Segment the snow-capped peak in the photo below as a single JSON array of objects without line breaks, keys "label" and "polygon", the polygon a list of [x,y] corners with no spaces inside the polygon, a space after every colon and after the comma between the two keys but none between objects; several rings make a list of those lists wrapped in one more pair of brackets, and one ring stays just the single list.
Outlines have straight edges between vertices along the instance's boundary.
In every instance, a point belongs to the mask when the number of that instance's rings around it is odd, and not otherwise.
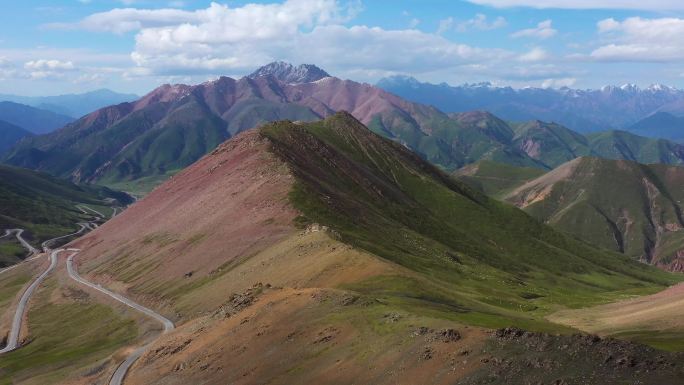
[{"label": "snow-capped peak", "polygon": [[328,73],[316,66],[311,64],[302,64],[298,66],[294,66],[288,62],[278,61],[266,65],[258,69],[247,77],[252,78],[270,75],[285,83],[292,84],[307,83],[319,80],[323,78],[330,77]]},{"label": "snow-capped peak", "polygon": [[631,83],[628,83],[621,85],[619,88],[624,91],[638,91],[639,89],[640,88],[636,85]]}]

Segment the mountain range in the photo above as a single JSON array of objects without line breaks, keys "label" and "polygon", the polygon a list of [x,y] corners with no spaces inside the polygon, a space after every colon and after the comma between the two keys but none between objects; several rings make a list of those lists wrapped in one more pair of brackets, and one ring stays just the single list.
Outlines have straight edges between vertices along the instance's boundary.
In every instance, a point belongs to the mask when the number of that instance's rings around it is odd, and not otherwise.
[{"label": "mountain range", "polygon": [[0,120],[20,127],[34,134],[43,134],[48,133],[64,126],[74,120],[73,118],[46,110],[8,101],[0,101]]},{"label": "mountain range", "polygon": [[[572,330],[544,318],[558,308],[579,306],[619,297],[623,292],[647,292],[679,280],[676,276],[609,251],[597,249],[542,224],[515,207],[498,202],[452,178],[400,144],[373,133],[350,114],[342,112],[313,123],[281,121],[239,134],[173,177],[136,204],[71,245],[80,249],[77,268],[86,279],[112,288],[170,318],[179,327],[156,341],[125,377],[130,384],[199,382],[208,383],[420,383],[432,373],[449,373],[445,383],[491,384],[492,360],[506,360],[506,369],[497,375],[500,383],[548,382],[550,378],[563,378],[570,383],[600,378],[604,383],[673,381],[681,370],[679,364],[647,372],[628,365],[596,365],[600,357],[628,354],[636,360],[675,360],[674,356],[621,343],[541,333],[568,333]],[[541,347],[512,329],[490,330],[513,325],[540,332],[533,337],[556,338],[564,342],[544,345],[544,370],[529,370]],[[112,360],[102,360],[98,371],[58,369],[67,378],[97,382],[111,373]],[[10,377],[44,374],[47,369],[20,365],[6,369]],[[150,336],[142,332],[133,340],[113,340],[114,356]],[[69,360],[81,363],[86,353],[76,350]],[[108,353],[106,345],[91,347],[99,357]],[[69,316],[56,314],[55,324]],[[389,374],[400,370],[401,381]]]},{"label": "mountain range", "polygon": [[44,171],[74,180],[109,184],[173,174],[209,152],[224,140],[243,131],[273,120],[313,121],[343,110],[348,111],[372,130],[405,145],[429,161],[449,171],[483,159],[517,165],[550,169],[568,160],[587,155],[651,163],[658,162],[673,164],[683,163],[684,146],[664,140],[655,140],[615,131],[583,136],[560,125],[535,121],[524,123],[506,122],[489,113],[477,112],[446,114],[433,107],[408,101],[371,85],[335,78],[315,66],[293,66],[279,61],[259,69],[253,75],[237,80],[225,77],[197,85],[164,85],[138,100],[100,109],[50,134],[28,138],[8,152],[3,160],[14,165]]},{"label": "mountain range", "polygon": [[684,222],[682,215],[684,196],[681,187],[684,182],[684,168],[659,164],[646,165],[628,161],[584,157],[572,160],[546,173],[541,173],[536,170],[483,162],[463,168],[456,173],[459,178],[474,187],[523,209],[534,217],[558,229],[574,235],[599,247],[620,252],[637,259],[676,271],[684,271]]},{"label": "mountain range", "polygon": [[49,111],[17,103],[4,101],[0,103],[0,156],[14,146],[23,138],[32,136],[35,134],[42,134],[47,133],[62,127],[72,121],[72,118]]},{"label": "mountain range", "polygon": [[[126,384],[209,383],[332,383],[413,384],[426,382],[463,385],[550,383],[619,384],[637,382],[649,385],[676,383],[684,374],[681,356],[642,345],[682,349],[681,317],[673,317],[667,328],[606,329],[611,339],[577,334],[575,309],[653,293],[682,281],[682,276],[650,265],[678,271],[680,238],[679,168],[671,165],[645,166],[630,161],[587,158],[591,156],[682,164],[681,145],[618,131],[581,134],[556,123],[505,121],[488,112],[445,113],[433,107],[405,100],[371,85],[338,79],[311,65],[293,66],[277,61],[239,80],[224,77],[196,85],[165,85],[139,99],[102,108],[48,134],[25,137],[7,153],[6,161],[51,173],[55,176],[11,166],[0,167],[1,225],[25,228],[35,242],[84,218],[75,205],[86,204],[104,212],[112,199],[129,197],[103,187],[71,183],[94,182],[111,185],[154,181],[162,183],[122,212],[73,242],[51,260],[57,265],[29,300],[21,347],[0,358],[0,378],[12,382],[109,383],[125,362],[135,362],[124,375]],[[0,275],[0,329],[13,319],[13,305],[45,261],[36,259]],[[585,232],[572,231],[583,220],[592,221]],[[663,309],[647,307],[645,312],[655,318]]]},{"label": "mountain range", "polygon": [[[658,84],[643,89],[631,84],[619,86],[606,86],[600,89],[592,90],[573,89],[565,87],[559,89],[530,87],[518,89],[510,87],[497,87],[489,83],[467,84],[459,86],[451,86],[445,83],[439,84],[424,83],[408,76],[394,76],[379,80],[377,86],[411,101],[432,105],[446,112],[463,112],[473,110],[486,110],[506,120],[515,121],[540,120],[558,123],[582,133],[618,129],[628,130],[632,125],[658,112],[668,112],[676,116],[684,116],[684,91]],[[668,134],[662,138],[677,140],[681,139],[681,134],[670,135],[665,132],[642,131],[637,134],[653,137]]]},{"label": "mountain range", "polygon": [[57,114],[67,116],[73,119],[80,117],[96,110],[107,106],[135,100],[140,97],[133,94],[125,94],[119,93],[106,89],[100,89],[94,91],[78,94],[68,94],[53,96],[23,96],[7,94],[0,94],[0,101],[8,101],[31,106],[44,110],[51,111]]},{"label": "mountain range", "polygon": [[247,77],[237,80],[225,77],[198,85],[163,85],[137,101],[104,108],[88,115],[51,134],[25,140],[5,158],[9,163],[29,168],[42,170],[79,181],[115,181],[169,173],[187,166],[231,136],[269,121],[284,119],[307,121],[316,120],[344,109],[375,129],[405,143],[435,162],[449,166],[460,165],[462,154],[441,142],[440,136],[449,135],[450,129],[458,125],[452,118],[434,108],[407,101],[370,85],[329,77],[306,83],[286,83],[275,75],[282,77],[283,73],[270,74],[253,78]]}]

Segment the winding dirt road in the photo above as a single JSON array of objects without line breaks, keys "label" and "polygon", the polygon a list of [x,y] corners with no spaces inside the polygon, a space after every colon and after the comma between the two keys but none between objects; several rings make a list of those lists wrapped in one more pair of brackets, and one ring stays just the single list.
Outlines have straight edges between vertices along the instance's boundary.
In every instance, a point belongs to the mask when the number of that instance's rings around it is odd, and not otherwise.
[{"label": "winding dirt road", "polygon": [[[50,253],[50,266],[23,292],[14,315],[6,346],[0,350],[0,354],[12,351],[18,348],[23,319],[27,309],[28,303],[34,291],[55,268],[58,262],[58,255],[65,249],[49,250],[50,244],[56,240],[77,235],[97,227],[96,220],[104,220],[104,215],[98,211],[86,206],[76,206],[84,213],[93,215],[97,218],[91,222],[77,223],[81,227],[76,232],[45,241],[41,245],[45,253]],[[66,249],[71,252],[66,261],[67,271],[70,277],[79,283],[104,294],[154,319],[163,325],[163,335],[175,329],[173,322],[152,310],[107,289],[98,284],[91,283],[80,276],[75,267],[73,260],[80,250],[76,249]],[[118,366],[109,382],[110,385],[121,385],[129,369],[149,348],[154,341],[135,350]],[[39,251],[22,238],[23,229],[8,229],[0,238],[6,237],[14,233],[22,245],[32,254],[39,254],[23,261],[26,262],[40,257]],[[16,264],[0,271],[0,274],[20,265]],[[116,214],[116,208],[113,212],[112,217]]]},{"label": "winding dirt road", "polygon": [[23,229],[7,229],[1,239],[14,233],[17,238],[24,248],[26,248],[29,252],[29,257],[34,254],[39,254],[31,258],[28,258],[21,262],[10,266],[0,270],[0,274],[6,272],[15,268],[24,262],[30,261],[37,258],[41,256],[38,250],[31,245],[25,240],[23,239],[22,235],[24,231]]},{"label": "winding dirt road", "polygon": [[[163,325],[163,330],[162,334],[168,333],[174,329],[174,323],[156,312],[118,294],[110,291],[98,284],[91,283],[80,276],[74,266],[73,259],[78,253],[80,249],[67,249],[72,252],[67,259],[67,270],[70,277],[80,283],[92,289],[99,291],[124,304],[143,313],[148,316],[155,319]],[[125,361],[118,366],[109,383],[111,385],[121,385],[129,369],[153,343],[152,342],[137,349],[127,357]]]},{"label": "winding dirt road", "polygon": [[46,270],[32,283],[22,295],[14,315],[11,329],[8,337],[6,346],[0,350],[0,354],[8,352],[17,349],[19,346],[19,338],[23,319],[26,309],[29,300],[36,288],[55,267],[57,264],[57,255],[64,250],[63,249],[53,250],[50,256],[51,259],[50,264]]},{"label": "winding dirt road", "polygon": [[14,233],[17,239],[21,244],[22,246],[28,250],[30,254],[34,254],[40,251],[34,247],[22,237],[22,235],[25,230],[23,229],[8,229],[6,230],[5,231],[5,236],[9,235],[13,233]]},{"label": "winding dirt road", "polygon": [[80,227],[78,231],[65,235],[47,240],[42,243],[41,246],[46,253],[49,252],[49,245],[53,242],[57,240],[69,237],[83,233],[86,229],[90,229],[89,228],[87,223],[77,223]]},{"label": "winding dirt road", "polygon": [[[80,229],[73,233],[47,240],[41,245],[45,254],[50,253],[51,262],[48,268],[23,292],[13,318],[6,346],[0,350],[0,354],[14,350],[19,347],[19,341],[22,323],[28,302],[36,288],[55,267],[57,263],[57,256],[63,249],[53,251],[49,249],[49,245],[56,240],[80,234],[91,227],[87,226],[92,222],[86,223],[79,223]],[[30,252],[29,256],[36,254],[35,256],[28,258],[21,262],[0,270],[0,274],[13,269],[23,263],[31,261],[42,256],[38,250],[25,240],[22,236],[24,229],[6,229],[4,237],[14,233],[17,238],[24,248]],[[84,213],[88,213],[80,207],[79,207]],[[96,210],[90,210],[99,214]],[[99,216],[96,220],[100,220]]]}]

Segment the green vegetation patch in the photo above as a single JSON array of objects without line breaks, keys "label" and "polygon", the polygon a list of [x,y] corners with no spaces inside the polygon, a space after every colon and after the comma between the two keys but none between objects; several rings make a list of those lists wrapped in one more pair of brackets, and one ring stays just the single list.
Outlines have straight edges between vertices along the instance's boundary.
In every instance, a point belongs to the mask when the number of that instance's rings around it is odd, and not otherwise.
[{"label": "green vegetation patch", "polygon": [[[111,210],[105,211],[111,205],[124,206],[132,201],[128,195],[98,186],[81,186],[46,174],[10,166],[0,165],[0,234],[4,233],[4,229],[21,228],[27,231],[22,235],[37,248],[45,240],[74,232],[78,229],[77,223],[93,219],[91,214],[84,214],[76,206],[80,204],[85,205],[101,212],[105,215],[111,214]],[[16,257],[18,253],[17,248],[3,245],[0,249],[0,268],[3,263]]]},{"label": "green vegetation patch", "polygon": [[0,362],[0,384],[11,384],[29,378],[40,377],[43,383],[53,383],[61,381],[73,374],[74,369],[80,369],[108,356],[117,349],[133,341],[137,336],[137,326],[133,320],[122,318],[110,307],[88,301],[78,302],[60,295],[64,302],[51,303],[52,292],[56,289],[56,279],[47,279],[45,284],[36,294],[28,315],[28,327],[30,331],[30,342],[16,351],[5,354]]},{"label": "green vegetation patch", "polygon": [[[469,314],[470,322],[493,325],[514,324],[516,317],[541,329],[550,327],[542,316],[557,308],[582,306],[608,301],[626,290],[649,291],[660,289],[682,278],[636,262],[619,254],[597,249],[543,225],[516,208],[498,202],[450,177],[398,144],[375,135],[348,114],[340,113],[324,121],[307,124],[280,122],[262,127],[261,133],[271,139],[273,151],[292,168],[297,180],[289,198],[304,215],[295,221],[301,227],[313,222],[326,225],[338,232],[345,243],[361,248],[407,268],[417,274],[418,283],[393,279],[376,280],[354,288],[369,294],[426,309],[437,307],[455,314]],[[524,298],[531,292],[536,298]]]}]

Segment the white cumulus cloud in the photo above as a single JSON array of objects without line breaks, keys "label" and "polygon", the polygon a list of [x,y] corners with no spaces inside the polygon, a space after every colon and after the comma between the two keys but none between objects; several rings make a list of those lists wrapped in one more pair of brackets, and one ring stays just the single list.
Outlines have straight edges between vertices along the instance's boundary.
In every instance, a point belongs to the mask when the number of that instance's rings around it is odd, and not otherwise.
[{"label": "white cumulus cloud", "polygon": [[620,61],[653,62],[676,61],[684,59],[684,41],[682,37],[684,33],[684,19],[676,18],[658,18],[652,19],[637,17],[632,17],[621,21],[610,18],[597,22],[597,29],[603,36],[605,43],[591,52],[590,58],[602,61]]},{"label": "white cumulus cloud", "polygon": [[481,31],[492,30],[504,27],[508,24],[505,18],[500,16],[490,21],[486,15],[480,13],[475,15],[475,17],[464,22],[458,24],[457,29],[460,31],[466,31],[470,29],[481,30]]},{"label": "white cumulus cloud", "polygon": [[[409,70],[418,72],[458,66],[479,61],[494,61],[515,57],[515,53],[500,49],[484,49],[448,40],[436,33],[426,33],[413,28],[392,30],[362,25],[345,25],[358,10],[357,2],[341,4],[335,0],[287,0],[281,3],[247,4],[236,7],[215,3],[204,9],[189,11],[173,9],[117,9],[91,15],[74,24],[51,25],[51,27],[74,28],[114,33],[135,32],[135,47],[130,57],[138,68],[145,68],[131,73],[149,73],[165,75],[237,72],[243,72],[273,60],[315,63],[331,70],[347,71],[362,70],[367,72]],[[483,15],[477,15],[469,24],[472,28],[491,29],[504,25],[504,19],[489,20]],[[415,27],[419,20],[412,20],[410,26]]]},{"label": "white cumulus cloud", "polygon": [[[357,9],[350,6],[346,8],[341,7],[333,0],[288,0],[282,3],[264,4],[247,4],[241,7],[232,8],[227,5],[212,2],[208,8],[191,11],[171,8],[165,9],[155,9],[119,8],[90,15],[76,23],[52,23],[45,26],[49,28],[72,29],[81,29],[104,32],[124,33],[143,29],[185,26],[176,33],[185,34],[196,32],[207,32],[216,33],[218,39],[224,39],[228,36],[239,38],[253,34],[263,37],[271,36],[286,29],[295,30],[303,26],[312,26],[316,24],[342,20]],[[222,26],[222,30],[198,31],[193,28],[199,24],[209,24]]]},{"label": "white cumulus cloud", "polygon": [[24,64],[24,68],[27,72],[28,77],[35,79],[58,78],[62,77],[65,72],[72,71],[76,69],[72,61],[64,61],[53,59],[39,59],[25,62]]},{"label": "white cumulus cloud", "polygon": [[75,68],[73,62],[69,61],[51,60],[41,59],[26,62],[24,65],[25,68],[31,70],[56,71],[68,70],[72,70]]},{"label": "white cumulus cloud", "polygon": [[457,23],[453,17],[449,17],[440,20],[438,25],[437,34],[442,34],[453,29],[461,32],[465,32],[469,30],[474,30],[485,31],[497,29],[504,27],[508,25],[506,19],[500,16],[490,20],[486,14],[478,13],[473,18]]},{"label": "white cumulus cloud", "polygon": [[472,3],[502,8],[509,7],[552,8],[565,9],[624,9],[654,11],[673,10],[684,10],[684,2],[680,0],[652,0],[648,1],[638,0],[467,0]]},{"label": "white cumulus cloud", "polygon": [[535,47],[528,52],[523,54],[518,57],[518,60],[522,62],[536,62],[546,60],[549,58],[548,52],[541,48]]},{"label": "white cumulus cloud", "polygon": [[142,28],[156,27],[196,21],[200,18],[199,11],[195,12],[191,12],[177,9],[159,9],[151,10],[128,8],[123,9],[113,9],[109,11],[97,13],[88,16],[76,23],[54,23],[46,24],[45,27],[49,29],[82,29],[97,32],[111,32],[119,34],[138,30]]},{"label": "white cumulus cloud", "polygon": [[448,17],[440,20],[438,24],[438,28],[436,32],[438,34],[442,34],[450,30],[454,27],[455,22],[453,17]]},{"label": "white cumulus cloud", "polygon": [[552,37],[557,34],[557,30],[552,28],[552,20],[548,19],[541,22],[539,22],[535,28],[532,28],[520,30],[511,34],[511,37],[516,38],[528,37],[542,39],[546,39]]}]

